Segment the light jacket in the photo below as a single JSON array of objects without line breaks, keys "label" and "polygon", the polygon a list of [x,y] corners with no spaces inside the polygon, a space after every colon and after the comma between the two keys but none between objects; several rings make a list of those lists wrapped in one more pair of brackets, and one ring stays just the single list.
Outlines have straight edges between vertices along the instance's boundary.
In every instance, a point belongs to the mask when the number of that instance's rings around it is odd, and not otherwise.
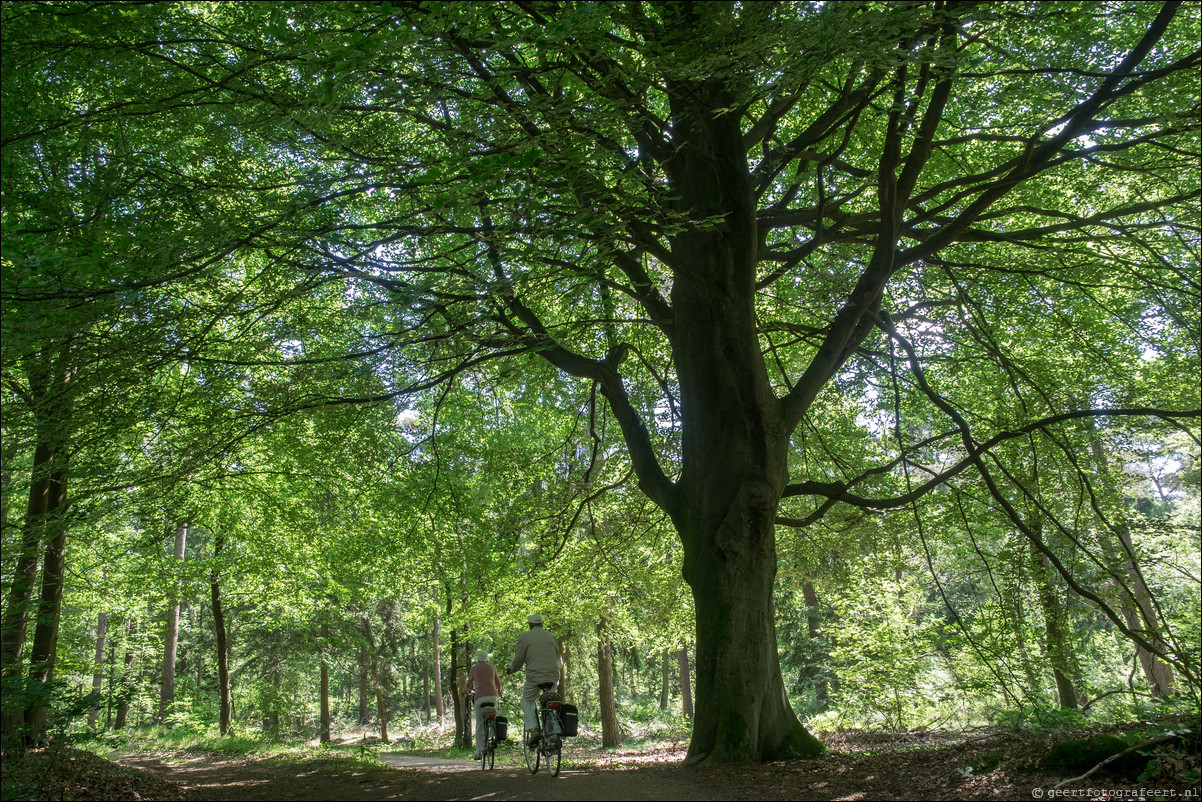
[{"label": "light jacket", "polygon": [[515,671],[525,666],[527,681],[538,683],[559,681],[561,663],[556,636],[540,627],[533,627],[518,638],[514,658],[508,670]]}]

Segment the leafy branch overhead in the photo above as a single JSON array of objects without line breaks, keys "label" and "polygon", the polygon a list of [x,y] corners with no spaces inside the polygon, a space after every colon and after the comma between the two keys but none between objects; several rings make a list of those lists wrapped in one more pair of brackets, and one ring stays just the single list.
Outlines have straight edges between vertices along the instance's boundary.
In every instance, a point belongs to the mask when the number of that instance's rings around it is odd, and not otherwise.
[{"label": "leafy branch overhead", "polygon": [[[1117,482],[1099,480],[1098,442],[1198,434],[1199,310],[1199,11],[1196,3],[533,3],[184,4],[4,5],[5,383],[56,449],[87,429],[73,404],[103,397],[121,371],[187,366],[177,387],[231,408],[245,425],[227,450],[206,439],[197,459],[216,461],[286,413],[405,400],[451,409],[450,394],[539,381],[538,360],[577,386],[547,402],[589,421],[583,486],[572,488],[556,556],[599,492],[620,489],[625,469],[675,529],[697,612],[699,714],[690,757],[717,762],[813,753],[817,748],[787,703],[772,623],[779,529],[809,533],[870,511],[907,509],[925,546],[924,514],[966,504],[1022,535],[1032,556],[1147,652],[1197,678],[1145,604],[1117,502]],[[1108,544],[1085,568],[1063,559],[1056,542],[1089,542],[1070,497],[1088,498]],[[1091,586],[1081,571],[1102,571],[1126,591],[1120,604]],[[158,409],[171,391],[150,383],[138,397]],[[92,359],[106,347],[126,359]]]}]

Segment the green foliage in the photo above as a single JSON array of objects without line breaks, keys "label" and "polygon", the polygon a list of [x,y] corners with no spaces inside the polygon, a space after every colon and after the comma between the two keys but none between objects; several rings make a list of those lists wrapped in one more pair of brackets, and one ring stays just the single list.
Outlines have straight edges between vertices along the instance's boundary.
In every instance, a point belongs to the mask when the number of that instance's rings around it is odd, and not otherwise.
[{"label": "green foliage", "polygon": [[[217,708],[211,585],[225,593],[236,726],[315,735],[318,666],[330,669],[336,723],[356,719],[360,679],[374,666],[387,711],[433,744],[440,737],[421,723],[434,614],[441,615],[443,679],[450,694],[450,634],[505,661],[528,612],[541,611],[570,650],[573,694],[595,717],[597,624],[614,644],[623,727],[651,738],[684,736],[677,688],[661,711],[657,654],[692,644],[694,601],[681,577],[700,511],[749,477],[719,478],[729,463],[779,447],[751,482],[768,481],[779,532],[774,607],[785,683],[815,726],[931,727],[992,721],[1047,730],[1079,723],[1081,714],[1058,710],[1054,668],[1095,705],[1091,718],[1162,712],[1138,676],[1130,635],[1155,639],[1188,703],[1197,705],[1200,638],[1197,389],[1199,367],[1197,5],[1183,4],[1146,52],[1137,49],[1169,7],[1158,4],[722,4],[693,20],[670,4],[6,4],[3,8],[3,487],[2,570],[8,593],[27,539],[36,558],[55,525],[69,526],[67,583],[57,638],[57,695],[5,695],[6,708],[53,700],[60,730],[80,729],[92,677],[97,613],[109,613],[102,722],[128,700],[132,727],[154,715],[166,601],[178,592],[184,611],[171,738],[206,740]],[[23,518],[33,480],[69,463],[69,517]],[[172,559],[164,535],[186,520],[192,532],[185,560]],[[731,126],[729,145],[708,156],[693,133]],[[720,163],[736,180],[710,187]]]}]

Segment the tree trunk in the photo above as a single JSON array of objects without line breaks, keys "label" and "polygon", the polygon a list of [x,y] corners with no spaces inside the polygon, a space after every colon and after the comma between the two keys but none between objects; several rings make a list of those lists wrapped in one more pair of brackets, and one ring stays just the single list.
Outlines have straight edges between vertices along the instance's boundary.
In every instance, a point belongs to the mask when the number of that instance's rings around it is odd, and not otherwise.
[{"label": "tree trunk", "polygon": [[440,732],[442,727],[442,721],[445,715],[441,670],[440,633],[441,628],[439,614],[437,609],[434,614],[432,646],[433,679],[436,715],[439,721],[438,727]]},{"label": "tree trunk", "polygon": [[381,682],[379,677],[378,660],[377,656],[373,653],[371,665],[372,669],[372,678],[375,690],[376,706],[380,732],[380,738],[383,743],[390,743],[387,725],[388,723],[385,699]]},{"label": "tree trunk", "polygon": [[[61,529],[65,533],[66,524],[63,518],[66,508],[67,477],[65,455],[48,442],[39,442],[35,448],[27,510],[22,531],[21,549],[16,562],[13,578],[4,607],[3,621],[0,625],[0,672],[9,685],[17,684],[23,672],[23,660],[30,615],[34,605],[34,591],[37,578],[39,553],[44,538]],[[31,701],[27,696],[6,692],[3,697],[0,729],[6,742],[25,725],[26,709]]]},{"label": "tree trunk", "polygon": [[465,683],[460,680],[460,666],[459,662],[460,654],[457,629],[453,628],[451,632],[451,641],[450,645],[451,657],[450,686],[453,717],[455,724],[455,734],[453,743],[460,748],[472,748],[471,742],[467,735],[463,709],[462,688]]},{"label": "tree trunk", "polygon": [[[228,659],[228,645],[219,570],[215,567],[211,573],[211,598],[217,654],[219,702],[219,731],[223,736],[229,732],[231,721],[231,692]],[[224,545],[224,535],[218,535],[215,541],[214,559],[219,557]]]},{"label": "tree trunk", "polygon": [[[789,434],[837,366],[846,342],[823,346],[784,402],[776,397],[763,357],[756,314],[756,287],[759,240],[756,203],[738,116],[714,111],[737,106],[740,76],[730,70],[724,76],[684,76],[670,80],[667,89],[673,128],[674,152],[665,164],[673,194],[672,211],[689,221],[722,220],[715,226],[687,226],[670,237],[673,317],[670,336],[678,380],[682,420],[681,467],[678,482],[667,488],[662,474],[640,469],[640,482],[669,513],[684,547],[684,577],[693,592],[696,614],[696,712],[688,760],[722,763],[781,759],[820,753],[823,745],[806,732],[789,705],[779,665],[772,594],[776,574],[775,519],[788,475]],[[688,4],[664,4],[667,47],[719,47],[713,17]],[[858,313],[850,304],[831,325],[835,330]],[[727,6],[714,6],[714,14],[732,13]]]},{"label": "tree trunk", "polygon": [[561,657],[560,676],[557,688],[557,691],[565,701],[569,698],[570,682],[570,660],[569,645],[566,636],[559,636],[557,639],[557,645],[559,653]]},{"label": "tree trunk", "polygon": [[[1143,636],[1154,649],[1167,653],[1168,647],[1161,635],[1159,620],[1152,602],[1152,597],[1136,559],[1130,530],[1121,510],[1116,515],[1116,522],[1103,521],[1099,529],[1100,540],[1114,562],[1122,562],[1129,584],[1121,600],[1121,611],[1130,630]],[[1176,691],[1172,667],[1151,651],[1136,642],[1135,651],[1154,697],[1162,697]],[[1088,431],[1092,455],[1104,486],[1114,499],[1121,499],[1119,488],[1111,476],[1105,454],[1093,420],[1089,419]],[[1107,535],[1108,527],[1113,537]]]},{"label": "tree trunk", "polygon": [[428,725],[431,719],[430,680],[430,660],[427,658],[423,660],[423,701],[425,712],[425,720]]},{"label": "tree trunk", "polygon": [[[161,724],[165,722],[174,701],[174,691],[180,604],[179,597],[181,583],[178,579],[174,586],[174,593],[168,604],[164,641],[164,652],[161,681],[161,690],[157,718],[157,722]],[[177,561],[183,561],[187,531],[187,522],[178,525],[175,538],[174,555]]]},{"label": "tree trunk", "polygon": [[[1051,580],[1051,572],[1046,556],[1031,542],[1030,547],[1033,575],[1045,622],[1046,650],[1057,689],[1059,704],[1062,709],[1078,709],[1078,701],[1072,681],[1069,654],[1070,645],[1068,641],[1063,603]],[[1039,533],[1042,529],[1041,523],[1035,522],[1032,527]]]},{"label": "tree trunk", "polygon": [[100,708],[100,697],[103,686],[105,658],[105,647],[108,613],[100,612],[97,618],[97,629],[92,692],[97,697],[89,714],[88,723],[89,728],[95,728]]},{"label": "tree trunk", "polygon": [[598,650],[597,654],[599,698],[602,726],[602,748],[611,748],[620,746],[622,742],[621,734],[616,712],[615,696],[613,678],[612,645],[605,632],[606,622],[603,618],[596,628],[598,639]]},{"label": "tree trunk", "polygon": [[688,718],[693,718],[694,714],[690,675],[690,664],[687,649],[681,647],[678,651],[678,663],[682,703],[682,713]]},{"label": "tree trunk", "polygon": [[125,623],[125,648],[124,665],[121,682],[121,687],[113,729],[118,732],[126,728],[129,706],[129,702],[135,687],[132,681],[131,670],[134,661],[133,638],[136,631],[136,623],[130,617]]},{"label": "tree trunk", "polygon": [[57,653],[57,645],[62,606],[67,526],[61,515],[53,527],[54,535],[46,544],[43,555],[42,582],[38,611],[30,657],[29,687],[37,693],[26,713],[26,717],[34,742],[40,741],[46,729],[49,710],[49,702],[45,695],[54,676]]},{"label": "tree trunk", "polygon": [[829,705],[825,666],[827,655],[825,649],[820,646],[822,636],[819,624],[819,605],[816,592],[811,582],[807,581],[803,583],[803,595],[807,610],[807,632],[812,648],[818,648],[817,652],[812,653],[804,670],[806,676],[812,682],[815,691],[816,707],[818,712],[826,711]]},{"label": "tree trunk", "polygon": [[671,678],[670,650],[665,649],[662,653],[660,662],[661,664],[661,674],[659,706],[661,711],[667,711],[669,703]]},{"label": "tree trunk", "polygon": [[321,744],[327,744],[331,742],[330,723],[329,680],[329,668],[325,650],[323,645],[320,666],[320,706],[319,739]]},{"label": "tree trunk", "polygon": [[365,726],[370,723],[370,702],[369,695],[370,661],[369,651],[360,648],[358,665],[359,691],[358,722],[359,726]]}]

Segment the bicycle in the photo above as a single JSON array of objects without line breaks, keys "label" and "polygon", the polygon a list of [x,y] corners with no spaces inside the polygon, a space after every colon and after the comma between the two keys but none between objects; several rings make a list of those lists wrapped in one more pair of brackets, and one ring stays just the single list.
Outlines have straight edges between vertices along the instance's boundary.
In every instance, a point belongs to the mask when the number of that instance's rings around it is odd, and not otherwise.
[{"label": "bicycle", "polygon": [[551,689],[557,683],[549,682],[538,684],[540,692],[538,718],[541,724],[541,734],[537,742],[531,745],[531,730],[525,730],[523,740],[523,751],[526,764],[531,773],[537,773],[541,759],[545,758],[546,767],[553,778],[559,775],[562,751],[562,726],[559,715],[559,708],[562,702],[557,698],[549,698]]},{"label": "bicycle", "polygon": [[[481,751],[479,757],[482,771],[494,769],[496,748],[498,743],[496,718],[497,718],[495,703],[483,703],[480,708],[482,713],[484,733],[484,747]],[[476,694],[473,692],[468,695],[470,705],[474,710]]]}]

